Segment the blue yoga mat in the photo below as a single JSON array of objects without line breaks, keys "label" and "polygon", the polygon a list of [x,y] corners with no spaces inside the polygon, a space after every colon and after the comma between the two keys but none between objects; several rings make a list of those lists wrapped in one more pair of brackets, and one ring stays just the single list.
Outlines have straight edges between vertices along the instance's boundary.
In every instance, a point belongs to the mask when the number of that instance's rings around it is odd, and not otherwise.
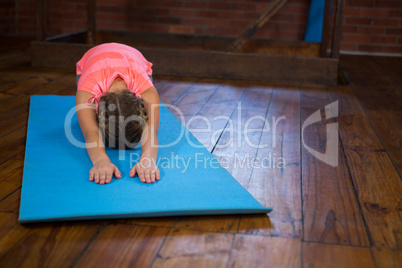
[{"label": "blue yoga mat", "polygon": [[159,148],[158,165],[161,171],[161,180],[153,184],[142,184],[138,178],[129,178],[129,170],[137,163],[141,153],[141,149],[123,150],[106,149],[107,154],[122,173],[122,179],[112,179],[111,183],[102,186],[88,180],[89,172],[92,165],[85,148],[71,144],[70,140],[81,143],[85,142],[75,113],[75,97],[71,96],[31,96],[24,169],[19,219],[20,223],[71,220],[188,215],[267,213],[273,209],[261,205],[220,165],[215,157],[199,143],[196,139],[165,106],[161,107],[159,142],[164,148]]},{"label": "blue yoga mat", "polygon": [[307,27],[304,40],[310,42],[321,42],[322,40],[322,35],[324,18],[325,4],[325,0],[311,0],[308,19],[307,26]]}]

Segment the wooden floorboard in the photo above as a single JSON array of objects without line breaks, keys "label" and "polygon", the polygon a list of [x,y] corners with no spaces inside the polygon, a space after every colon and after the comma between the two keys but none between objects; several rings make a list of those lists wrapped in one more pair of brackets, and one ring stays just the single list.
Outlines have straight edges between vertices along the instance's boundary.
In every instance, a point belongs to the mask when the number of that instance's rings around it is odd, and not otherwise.
[{"label": "wooden floorboard", "polygon": [[[228,123],[230,117],[233,113],[244,92],[246,87],[246,83],[231,81],[219,86],[216,82],[208,80],[203,82],[211,83],[214,90],[213,94],[203,103],[201,109],[197,105],[190,116],[186,116],[186,126],[192,133],[209,151],[213,150],[219,138],[219,135]],[[178,217],[174,227],[178,228],[219,232],[237,232],[239,225],[239,215],[216,215],[214,216],[208,216],[200,217],[196,216],[188,217]],[[215,137],[212,133],[218,134]],[[210,129],[206,133],[205,129]]]},{"label": "wooden floorboard", "polygon": [[0,116],[0,139],[4,136],[26,126],[28,121],[28,107],[24,105],[23,105],[18,108],[2,116]]},{"label": "wooden floorboard", "polygon": [[[29,96],[24,94],[18,95],[11,95],[3,93],[0,93],[0,145],[3,139],[6,139],[6,136],[21,129],[21,128],[26,127],[28,119],[29,101]],[[12,155],[8,156],[11,157]]]},{"label": "wooden floorboard", "polygon": [[140,218],[126,219],[122,219],[116,220],[116,222],[121,223],[128,224],[143,225],[147,226],[164,227],[172,227],[176,221],[176,217],[160,217],[156,218]]},{"label": "wooden floorboard", "polygon": [[30,62],[31,58],[30,52],[29,51],[25,51],[21,52],[17,51],[19,52],[10,53],[12,54],[8,57],[7,57],[0,61],[0,69],[6,69],[11,67],[20,66],[24,66]]},{"label": "wooden floorboard", "polygon": [[163,242],[165,237],[169,230],[168,228],[146,226],[117,224],[109,224],[103,228],[101,232],[96,237],[75,264],[74,267],[149,267],[156,256]]},{"label": "wooden floorboard", "polygon": [[[401,89],[402,79],[400,73],[393,70],[401,70],[402,66],[401,61],[393,58],[385,57],[367,57],[365,61],[365,68],[361,71],[354,66],[355,62],[350,60],[347,62],[352,68],[347,68],[351,75],[355,76],[360,78],[359,83],[354,85],[351,89],[357,97],[365,112],[367,117],[389,156],[401,177],[402,171],[402,117],[401,113],[402,109],[402,93]],[[365,80],[364,75],[368,76],[374,74],[374,78]]]},{"label": "wooden floorboard", "polygon": [[364,88],[355,86],[354,91],[364,109],[365,113],[383,146],[390,158],[390,159],[400,175],[402,174],[402,118],[401,114],[402,108],[402,98],[396,98],[394,92],[381,92],[374,90],[368,91]]},{"label": "wooden floorboard", "polygon": [[199,230],[213,232],[236,233],[239,227],[240,216],[236,215],[213,215],[211,216],[198,216],[178,217],[176,222],[174,226],[176,228],[192,230]]},{"label": "wooden floorboard", "polygon": [[[220,82],[222,84],[209,99],[196,116],[189,120],[187,122],[186,126],[203,146],[212,151],[217,143],[221,133],[228,123],[244,92],[247,84],[245,82],[237,81],[225,81],[224,83]],[[206,117],[209,120],[205,120]]]},{"label": "wooden floorboard", "polygon": [[376,267],[389,267],[396,268],[401,266],[402,260],[402,251],[401,249],[397,249],[395,250],[387,248],[373,248],[371,249],[374,260]]},{"label": "wooden floorboard", "polygon": [[158,88],[157,89],[162,103],[172,105],[188,90],[194,85],[197,80],[197,79],[187,80],[183,80],[175,79],[177,80],[172,79],[174,80],[168,81],[162,86]]},{"label": "wooden floorboard", "polygon": [[29,100],[29,96],[25,95],[26,94],[15,95],[3,93],[0,93],[0,116],[6,116],[10,113],[14,112],[14,110],[16,110],[20,109],[23,111],[28,112]]},{"label": "wooden floorboard", "polygon": [[20,154],[21,154],[25,151],[26,135],[27,128],[25,126],[15,130],[0,138],[0,160],[3,159],[8,159]]},{"label": "wooden floorboard", "polygon": [[402,189],[402,181],[397,171],[394,167],[382,144],[378,138],[358,100],[348,87],[341,87],[330,90],[330,99],[339,101],[339,131],[349,170],[357,195],[363,215],[367,225],[372,246],[379,247],[400,248],[402,245],[402,235],[400,222],[402,221],[401,205]]},{"label": "wooden floorboard", "polygon": [[[45,72],[36,74],[16,83],[10,83],[6,85],[0,89],[0,92],[11,94],[30,94],[35,89],[48,84],[58,78],[66,74],[63,73],[51,72]],[[56,91],[59,88],[55,88]]]},{"label": "wooden floorboard", "polygon": [[234,234],[208,232],[191,230],[175,229],[171,229],[164,243],[151,267],[194,267],[194,265],[198,267],[225,267],[229,259],[230,252],[234,238]]},{"label": "wooden floorboard", "polygon": [[186,125],[190,118],[194,116],[198,113],[211,97],[214,93],[219,87],[219,85],[202,80],[198,80],[197,82],[187,88],[187,90],[172,103],[170,103],[174,106],[170,109],[174,115]]},{"label": "wooden floorboard", "polygon": [[5,69],[0,69],[0,89],[2,89],[11,85],[12,84],[17,85],[17,83],[22,82],[26,80],[33,78],[31,77],[36,77],[41,74],[46,74],[50,75],[53,73],[60,73],[60,71],[50,69],[42,68],[32,68],[29,63],[25,64],[25,65],[17,67],[13,67]]},{"label": "wooden floorboard", "polygon": [[[401,107],[402,93],[400,71],[402,60],[397,58],[354,56],[341,56],[341,63],[352,85],[327,88],[289,87],[245,81],[233,81],[153,76],[163,104],[176,106],[183,114],[183,122],[198,140],[213,153],[241,184],[262,204],[275,208],[270,214],[146,218],[21,225],[17,222],[23,172],[26,132],[30,95],[42,94],[74,95],[76,91],[74,70],[64,71],[29,67],[29,56],[22,47],[0,48],[0,267],[246,267],[401,267],[402,231],[401,133],[402,127]],[[317,159],[306,150],[303,143],[325,154],[326,140],[326,125],[338,122],[338,165],[333,167]],[[339,115],[336,119],[322,120],[305,128],[303,141],[301,131],[304,119],[333,101],[339,101]],[[233,167],[233,159],[246,157],[264,160],[264,167]],[[253,129],[246,138],[241,130],[247,125]],[[207,125],[203,117],[210,121],[210,132],[205,132]],[[264,148],[254,148],[253,144],[269,144]],[[229,131],[231,127],[235,130],[232,140]],[[281,116],[285,117],[274,124],[272,119],[278,120]],[[235,146],[223,146],[233,141]],[[247,122],[254,115],[258,119]],[[178,118],[179,113],[170,108]],[[321,120],[326,114],[321,111]],[[284,158],[284,167],[279,163]],[[240,105],[241,113],[236,110]],[[225,163],[227,158],[232,164]]]},{"label": "wooden floorboard", "polygon": [[372,268],[376,267],[373,260],[371,253],[370,248],[356,247],[327,244],[307,243],[303,243],[303,267],[363,267]]},{"label": "wooden floorboard", "polygon": [[4,198],[4,199],[0,201],[0,212],[5,212],[18,214],[19,212],[20,205],[21,187],[19,187],[8,195]]},{"label": "wooden floorboard", "polygon": [[10,249],[14,247],[15,244],[19,242],[19,240],[23,238],[30,230],[30,229],[24,226],[17,223],[18,215],[13,213],[8,213],[0,212],[0,263],[2,267],[6,267],[2,261],[1,262],[1,257],[5,255]]},{"label": "wooden floorboard", "polygon": [[[1,267],[70,267],[75,259],[81,254],[90,240],[96,233],[99,228],[100,224],[93,222],[84,222],[80,223],[67,223],[39,224],[26,227],[29,231],[16,231],[17,233],[14,237],[14,241],[10,241],[11,245],[15,241],[15,244],[0,258]],[[7,216],[15,214],[7,213]],[[14,224],[17,228],[19,225]]]},{"label": "wooden floorboard", "polygon": [[[251,86],[239,91],[243,93],[234,95],[239,98],[237,102],[233,102],[233,97],[219,98],[210,98],[211,102],[207,103],[201,111],[196,115],[201,116],[208,115],[211,132],[219,134],[223,132],[222,136],[213,137],[209,136],[209,140],[208,144],[212,145],[213,153],[221,163],[241,184],[245,184],[244,177],[247,181],[251,173],[251,167],[236,168],[233,164],[239,158],[242,162],[244,158],[255,157],[256,150],[252,145],[252,141],[257,147],[263,126],[263,122],[260,118],[254,121],[250,121],[251,134],[247,134],[250,138],[249,144],[242,138],[244,134],[242,130],[250,116],[256,116],[265,117],[272,91]],[[240,220],[240,215],[230,215],[228,216],[188,217],[182,217],[178,218],[175,227],[180,228],[192,229],[205,231],[226,232],[238,232]],[[231,115],[219,114],[214,108],[220,105],[226,107],[226,113]],[[218,89],[216,96],[218,96],[220,90],[235,90],[239,93],[238,88],[231,85]],[[216,129],[219,125],[215,123],[217,119],[222,120],[221,129]],[[205,142],[205,136],[201,136],[200,140]],[[191,127],[191,131],[195,132],[195,128]],[[195,137],[200,138],[197,131]],[[206,128],[200,124],[197,127]]]},{"label": "wooden floorboard", "polygon": [[262,133],[256,158],[259,164],[253,168],[251,176],[245,185],[247,190],[263,205],[275,208],[269,215],[269,219],[266,215],[258,215],[252,216],[242,215],[240,225],[240,232],[249,234],[266,235],[301,238],[302,230],[301,200],[300,189],[300,116],[299,112],[300,108],[300,94],[299,89],[279,87],[274,87],[266,119],[267,125]]},{"label": "wooden floorboard", "polygon": [[[272,90],[268,88],[264,88],[249,86],[244,92],[221,135],[214,148],[213,154],[243,187],[246,187],[252,171],[252,167],[249,161],[256,156],[258,146],[262,134],[266,127],[264,118],[265,119],[269,106],[272,94]],[[244,166],[240,163],[245,161]]]},{"label": "wooden floorboard", "polygon": [[300,253],[301,249],[301,243],[300,239],[295,239],[276,237],[272,237],[248,235],[236,234],[232,249],[228,267],[234,268],[251,267],[257,268],[262,267],[301,267],[301,257]]},{"label": "wooden floorboard", "polygon": [[[369,246],[369,242],[364,223],[354,191],[351,191],[353,186],[343,152],[339,144],[339,138],[336,126],[337,122],[328,120],[320,121],[305,127],[303,130],[302,163],[302,178],[304,233],[304,241],[320,242],[361,246]],[[323,111],[326,106],[332,102],[326,91],[320,90],[311,90],[303,88],[301,91],[301,122],[305,122],[310,115],[317,111]],[[307,145],[314,150],[327,155],[332,159],[337,159],[337,165],[334,167],[327,163],[323,162],[324,158],[320,160],[305,149]],[[335,148],[331,148],[329,142],[328,134],[333,134],[337,143]],[[332,131],[328,128],[329,124],[336,128]],[[325,117],[330,117],[327,113]]]},{"label": "wooden floorboard", "polygon": [[3,211],[2,203],[3,199],[13,192],[19,187],[21,187],[23,166],[23,161],[18,159],[16,157],[9,159],[1,164],[0,165],[0,211]]}]

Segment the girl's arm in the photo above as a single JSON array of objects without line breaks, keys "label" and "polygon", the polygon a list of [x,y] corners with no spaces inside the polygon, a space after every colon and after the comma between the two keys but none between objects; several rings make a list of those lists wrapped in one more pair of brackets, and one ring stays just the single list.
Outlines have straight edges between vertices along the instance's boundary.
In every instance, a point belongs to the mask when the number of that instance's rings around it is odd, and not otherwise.
[{"label": "girl's arm", "polygon": [[158,167],[156,166],[156,162],[158,150],[158,132],[160,112],[160,103],[159,96],[155,87],[151,87],[144,91],[141,95],[148,113],[148,118],[147,127],[143,133],[142,138],[142,154],[139,162],[134,166],[130,172],[131,178],[137,174],[142,182],[150,183],[160,179],[160,175]]},{"label": "girl's arm", "polygon": [[85,139],[88,154],[94,167],[90,171],[90,175],[89,180],[91,181],[95,180],[95,183],[105,184],[111,181],[113,174],[114,174],[116,178],[120,178],[121,174],[117,167],[110,162],[110,160],[105,152],[105,147],[102,140],[100,137],[98,124],[96,118],[96,114],[94,106],[88,106],[85,101],[93,95],[87,91],[77,90],[76,99],[76,107],[78,120]]}]

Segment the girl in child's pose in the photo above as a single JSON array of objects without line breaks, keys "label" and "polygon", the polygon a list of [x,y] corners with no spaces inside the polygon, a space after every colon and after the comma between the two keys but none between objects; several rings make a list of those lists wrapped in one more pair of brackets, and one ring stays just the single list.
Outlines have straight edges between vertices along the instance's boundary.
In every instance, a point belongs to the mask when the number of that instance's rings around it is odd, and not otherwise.
[{"label": "girl in child's pose", "polygon": [[88,153],[93,165],[90,171],[89,180],[100,184],[109,183],[114,175],[117,179],[122,177],[119,170],[110,160],[105,152],[104,146],[123,149],[135,147],[141,139],[142,154],[140,160],[130,171],[130,177],[134,177],[137,173],[142,182],[152,183],[160,179],[160,174],[156,164],[156,159],[158,150],[159,96],[152,82],[152,64],[146,60],[138,50],[122,44],[114,43],[107,43],[92,48],[85,54],[77,64],[77,88],[76,101],[77,115],[81,129],[85,138]]}]

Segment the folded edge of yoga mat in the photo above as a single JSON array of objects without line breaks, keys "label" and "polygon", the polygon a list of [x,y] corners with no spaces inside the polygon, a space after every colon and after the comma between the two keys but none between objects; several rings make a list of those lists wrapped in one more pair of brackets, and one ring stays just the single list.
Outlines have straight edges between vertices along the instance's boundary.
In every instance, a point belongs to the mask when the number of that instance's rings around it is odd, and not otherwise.
[{"label": "folded edge of yoga mat", "polygon": [[153,184],[140,183],[138,177],[130,178],[129,171],[138,161],[142,149],[124,150],[105,149],[111,161],[121,170],[122,179],[112,179],[111,183],[102,186],[88,180],[89,169],[93,167],[83,144],[84,140],[75,113],[75,96],[31,96],[23,179],[19,219],[20,223],[73,220],[129,218],[190,215],[235,214],[269,213],[273,208],[264,207],[247,192],[217,160],[181,123],[163,104],[161,108],[159,139],[160,147],[158,155],[158,165],[161,171],[161,180]]},{"label": "folded edge of yoga mat", "polygon": [[311,0],[308,18],[307,27],[306,29],[304,41],[311,42],[321,42],[322,40],[322,35],[324,19],[325,5],[325,0]]}]

